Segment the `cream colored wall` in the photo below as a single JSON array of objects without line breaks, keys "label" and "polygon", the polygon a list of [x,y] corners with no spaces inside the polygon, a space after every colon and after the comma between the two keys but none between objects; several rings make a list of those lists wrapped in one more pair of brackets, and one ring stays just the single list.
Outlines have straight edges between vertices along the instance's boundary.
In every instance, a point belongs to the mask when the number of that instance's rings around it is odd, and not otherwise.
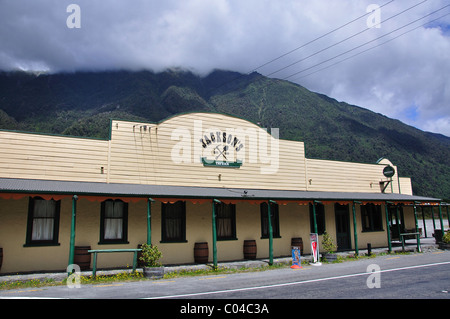
[{"label": "cream colored wall", "polygon": [[[118,183],[241,188],[320,191],[359,192],[380,193],[379,181],[386,180],[382,173],[384,166],[392,163],[385,159],[378,164],[367,164],[311,159],[305,159],[304,143],[300,142],[275,139],[262,128],[245,120],[221,114],[207,113],[191,113],[173,117],[158,124],[121,121],[112,121],[110,141],[38,134],[34,134],[0,131],[0,177]],[[204,167],[199,158],[211,155],[211,151],[216,144],[203,148],[200,141],[206,134],[217,131],[231,133],[242,141],[244,147],[228,156],[234,160],[239,159],[243,161],[241,168]],[[386,188],[386,192],[399,192],[399,179],[402,193],[412,194],[411,181],[407,178],[398,179],[396,174],[391,185]]]},{"label": "cream colored wall", "polygon": [[[109,181],[117,183],[128,183],[216,187],[285,189],[298,190],[305,190],[305,166],[304,143],[282,140],[276,140],[255,124],[237,118],[210,113],[178,115],[158,124],[113,121],[111,147]],[[244,146],[239,152],[235,152],[233,160],[240,159],[245,163],[239,168],[204,167],[199,158],[208,156],[214,147],[203,148],[200,139],[210,132],[231,132],[243,142]],[[260,141],[268,147],[266,152],[258,145]]]},{"label": "cream colored wall", "polygon": [[31,247],[24,247],[26,240],[28,209],[28,197],[18,200],[8,200],[0,199],[0,245],[3,249],[3,264],[1,269],[1,273],[19,272],[49,270],[65,270],[68,264],[70,238],[69,240],[71,213],[71,200],[62,200],[60,215],[59,246]]},{"label": "cream colored wall", "polygon": [[[307,181],[307,191],[325,191],[348,192],[356,192],[381,193],[379,181],[386,181],[387,179],[383,174],[384,165],[355,163],[349,162],[334,161],[311,159],[306,159],[307,171],[306,177]],[[397,172],[393,179],[392,186],[394,193],[398,193]],[[392,193],[390,184],[385,191],[387,193]]]},{"label": "cream colored wall", "polygon": [[[68,262],[71,215],[71,199],[63,199],[61,203],[59,246],[41,247],[24,247],[26,236],[28,205],[28,197],[18,200],[8,200],[0,199],[0,245],[3,249],[4,257],[1,273],[19,272],[43,270],[65,270]],[[212,212],[211,203],[197,204],[186,202],[186,243],[161,243],[161,202],[155,201],[152,205],[152,243],[160,248],[163,254],[162,264],[194,263],[194,247],[196,242],[208,242],[209,250],[209,261],[212,262]],[[128,244],[99,245],[100,223],[100,202],[80,198],[77,203],[76,246],[89,246],[93,249],[136,248],[138,244],[145,243],[147,236],[147,202],[143,201],[129,204],[128,232]],[[243,248],[244,240],[254,239],[257,244],[257,258],[269,258],[269,239],[261,239],[261,224],[259,204],[238,202],[236,209],[236,230],[237,240],[217,241],[218,261],[237,260],[243,259]],[[309,206],[291,203],[279,206],[280,238],[273,238],[274,257],[291,256],[291,238],[302,237],[304,247],[303,256],[311,253],[309,236],[310,232]],[[359,249],[365,249],[370,242],[373,248],[380,247],[387,247],[387,240],[384,207],[381,205],[383,225],[383,231],[369,232],[362,232],[360,206],[356,204],[356,212],[358,243]],[[132,266],[133,253],[104,253],[98,255],[98,268]],[[335,239],[336,233],[334,204],[326,204],[325,208],[327,232]],[[412,207],[404,207],[405,228],[414,228],[415,224]],[[354,249],[352,209],[350,205],[349,212],[351,244]],[[319,248],[321,244],[323,236],[319,236]]]},{"label": "cream colored wall", "polygon": [[[108,142],[100,140],[57,136],[0,131],[0,176],[6,178],[19,178],[78,181],[101,182],[106,182]],[[104,167],[104,174],[101,173],[101,167]]]},{"label": "cream colored wall", "polygon": [[400,190],[401,194],[412,195],[413,195],[412,185],[411,180],[411,178],[401,177],[399,178],[400,186]]}]

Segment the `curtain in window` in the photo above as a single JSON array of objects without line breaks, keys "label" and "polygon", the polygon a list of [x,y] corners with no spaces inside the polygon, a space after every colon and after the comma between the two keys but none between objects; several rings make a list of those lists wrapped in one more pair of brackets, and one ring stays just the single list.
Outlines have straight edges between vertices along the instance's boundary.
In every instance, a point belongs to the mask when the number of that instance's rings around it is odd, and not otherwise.
[{"label": "curtain in window", "polygon": [[31,239],[34,241],[49,240],[53,240],[53,237],[56,207],[56,203],[54,200],[50,200],[34,199],[34,206],[33,217],[32,234]]},{"label": "curtain in window", "polygon": [[227,204],[217,205],[217,221],[216,219],[217,227],[217,237],[220,238],[229,238],[233,237],[233,209],[232,204],[226,205]]},{"label": "curtain in window", "polygon": [[124,203],[120,201],[106,201],[105,204],[104,235],[104,239],[123,239],[123,227],[124,207]]},{"label": "curtain in window", "polygon": [[182,235],[183,223],[182,215],[183,209],[183,202],[177,202],[173,204],[165,204],[164,219],[165,217],[165,240],[182,240],[183,234]]}]

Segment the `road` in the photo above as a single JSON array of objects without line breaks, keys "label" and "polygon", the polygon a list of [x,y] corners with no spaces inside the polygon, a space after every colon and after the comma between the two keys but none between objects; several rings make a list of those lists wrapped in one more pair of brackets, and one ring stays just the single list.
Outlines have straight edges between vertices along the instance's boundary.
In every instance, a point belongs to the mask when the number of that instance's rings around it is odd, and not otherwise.
[{"label": "road", "polygon": [[[260,303],[273,299],[334,299],[338,298],[353,299],[450,299],[450,251],[437,251],[417,254],[379,256],[375,258],[316,266],[309,265],[297,270],[287,268],[268,271],[178,278],[149,281],[111,283],[100,285],[83,285],[79,288],[70,288],[66,286],[47,287],[0,291],[0,299],[27,298],[109,299],[157,299],[184,300],[191,299],[208,300],[214,299],[239,300],[245,299],[256,300]],[[194,300],[190,304],[200,304]]]}]

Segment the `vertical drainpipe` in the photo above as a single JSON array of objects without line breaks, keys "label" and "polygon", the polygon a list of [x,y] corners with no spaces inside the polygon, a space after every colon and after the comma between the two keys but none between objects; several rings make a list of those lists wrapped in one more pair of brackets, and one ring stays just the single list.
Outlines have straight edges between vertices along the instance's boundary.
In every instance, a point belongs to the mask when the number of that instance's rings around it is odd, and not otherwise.
[{"label": "vertical drainpipe", "polygon": [[219,200],[215,199],[212,202],[212,224],[213,244],[213,263],[215,271],[217,268],[217,239],[216,220],[216,213],[215,204],[217,203],[221,203]]},{"label": "vertical drainpipe", "polygon": [[76,206],[78,198],[78,196],[74,194],[72,201],[72,207],[71,226],[70,241],[69,260],[68,264],[70,265],[74,264],[74,258],[75,242],[75,238],[76,218]]},{"label": "vertical drainpipe", "polygon": [[[354,201],[353,202],[352,208],[353,218],[354,238],[355,250],[356,257],[357,256],[359,255],[358,241],[357,232],[356,213],[356,209],[355,206],[356,202]],[[358,202],[357,203],[361,204],[362,203]]]},{"label": "vertical drainpipe", "polygon": [[388,209],[388,203],[386,200],[385,205],[385,209],[386,225],[387,231],[388,249],[389,253],[393,252],[392,251],[392,248],[390,232],[389,218]]},{"label": "vertical drainpipe", "polygon": [[277,204],[275,203],[277,202],[270,200],[268,202],[268,217],[269,235],[269,265],[273,265],[273,231],[271,219],[271,203]]},{"label": "vertical drainpipe", "polygon": [[151,198],[148,198],[147,203],[147,244],[150,245],[151,245],[151,204],[155,201]]}]

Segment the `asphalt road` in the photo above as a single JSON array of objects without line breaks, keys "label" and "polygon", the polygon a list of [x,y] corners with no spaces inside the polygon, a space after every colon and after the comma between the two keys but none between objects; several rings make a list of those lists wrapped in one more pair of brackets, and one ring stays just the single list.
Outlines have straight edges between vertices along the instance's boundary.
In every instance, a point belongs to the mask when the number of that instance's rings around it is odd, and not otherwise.
[{"label": "asphalt road", "polygon": [[[421,299],[450,299],[450,251],[437,251],[419,254],[379,256],[375,258],[318,266],[306,266],[298,270],[287,268],[268,271],[217,275],[131,282],[123,282],[99,285],[82,285],[79,289],[62,286],[0,291],[0,299],[33,298],[103,299],[159,299],[177,300],[175,310],[182,311],[179,305],[188,304],[187,300],[192,300],[189,305],[199,305],[207,300],[222,299],[234,302],[241,300],[256,300],[260,307],[264,304],[264,300],[281,299]],[[199,311],[207,308],[191,309]]]}]

